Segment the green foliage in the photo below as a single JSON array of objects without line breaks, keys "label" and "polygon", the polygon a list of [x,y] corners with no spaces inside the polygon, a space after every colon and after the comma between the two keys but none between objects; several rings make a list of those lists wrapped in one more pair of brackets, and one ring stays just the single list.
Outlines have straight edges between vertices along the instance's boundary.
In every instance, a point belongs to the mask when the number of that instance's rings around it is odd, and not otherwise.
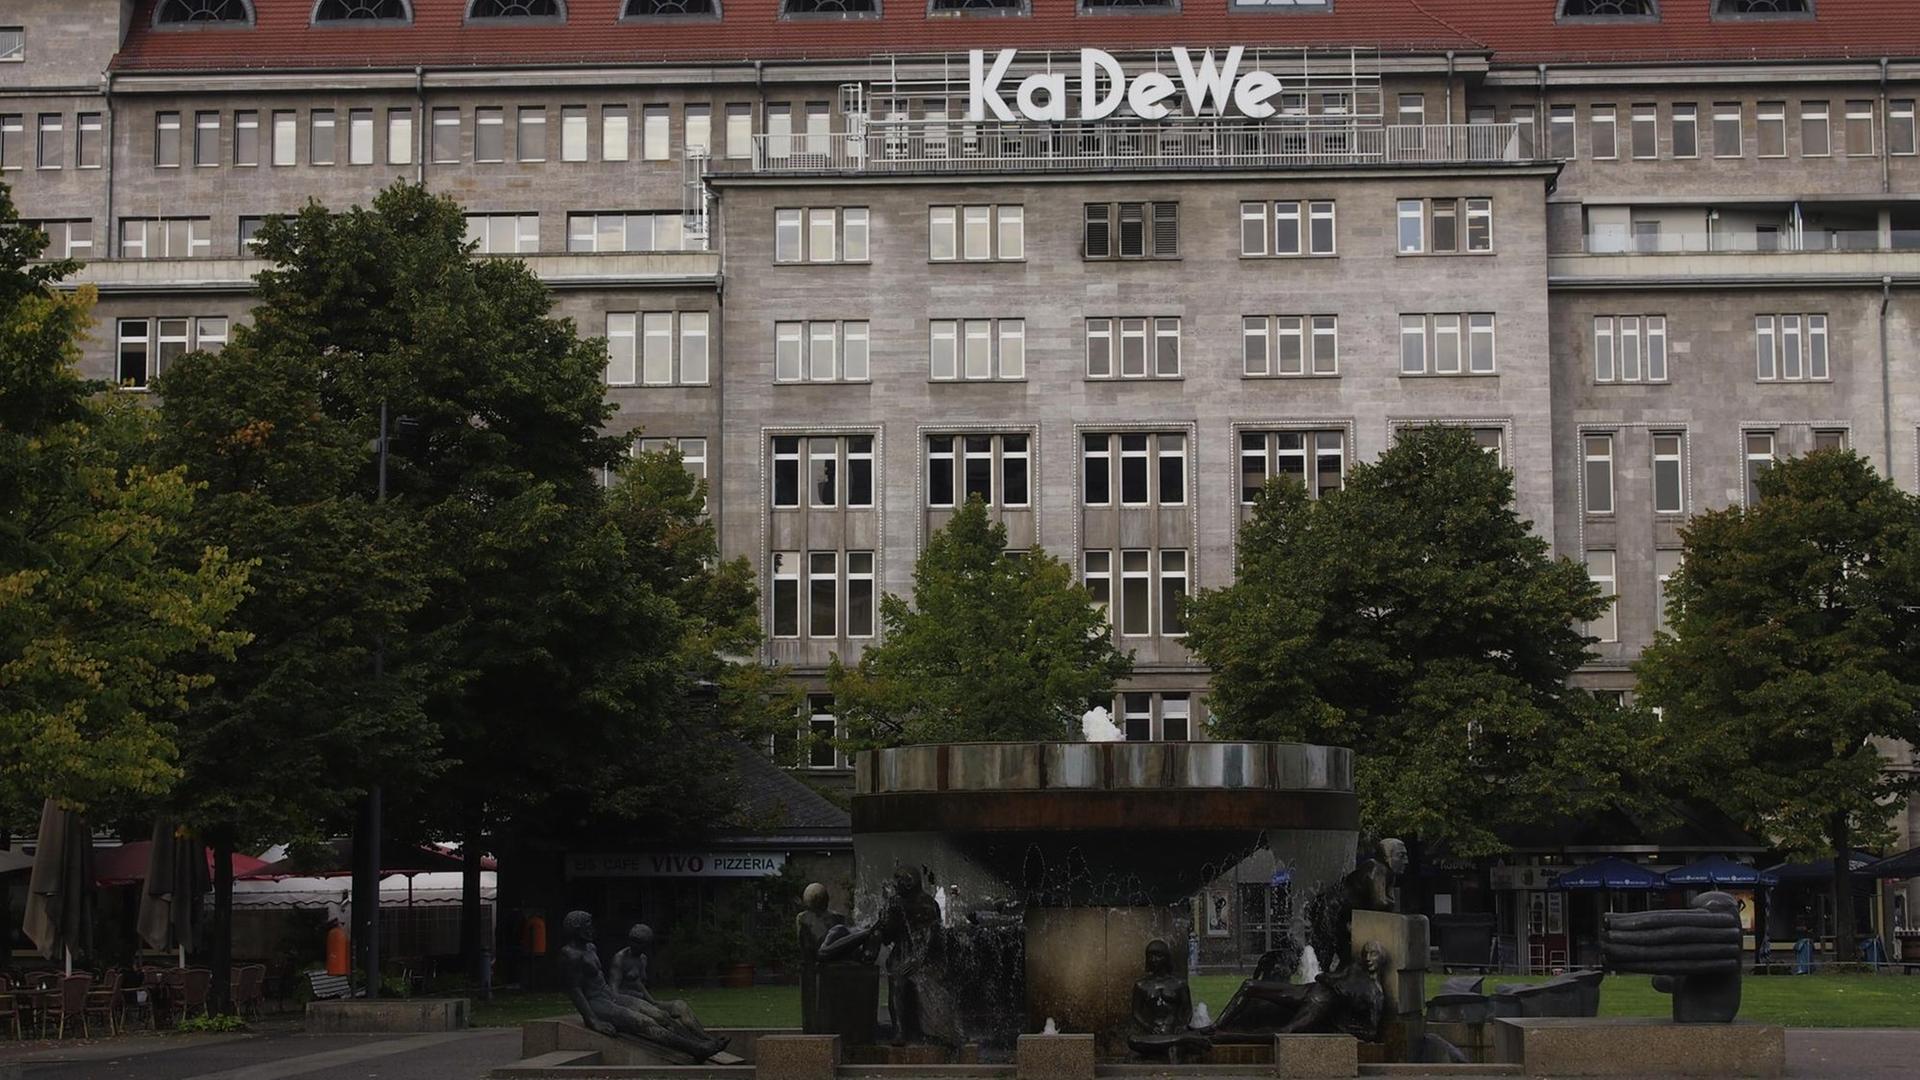
[{"label": "green foliage", "polygon": [[915,567],[913,603],[889,594],[880,601],[881,639],[851,668],[834,657],[828,676],[850,745],[858,747],[928,742],[1073,738],[1090,701],[1110,701],[1116,681],[1131,670],[1131,656],[1118,652],[1104,616],[1067,566],[1038,548],[1016,555],[1006,553],[1006,527],[991,520],[979,499],[971,499],[944,528],[931,536]]},{"label": "green foliage", "polygon": [[1668,586],[1671,633],[1644,653],[1638,669],[1642,696],[1664,709],[1663,748],[1680,784],[1714,801],[1796,855],[1809,857],[1886,840],[1887,804],[1920,786],[1920,773],[1888,770],[1881,744],[1920,742],[1920,501],[1877,474],[1865,460],[1848,451],[1823,451],[1777,465],[1759,478],[1759,504],[1703,513],[1685,529],[1683,565]]},{"label": "green foliage", "polygon": [[40,801],[50,795],[75,808],[115,811],[165,792],[178,777],[170,723],[209,680],[195,669],[203,656],[228,657],[245,636],[225,627],[246,586],[246,567],[217,546],[197,547],[176,563],[167,557],[194,507],[195,489],[181,469],[152,469],[141,463],[150,429],[145,411],[124,398],[98,396],[101,386],[78,377],[77,342],[90,323],[91,289],[62,294],[51,287],[72,265],[28,266],[44,243],[44,235],[21,227],[6,189],[0,186],[0,820],[31,821]]},{"label": "green foliage", "polygon": [[177,1034],[211,1034],[243,1032],[249,1030],[248,1024],[237,1014],[210,1014],[181,1018],[174,1027]]},{"label": "green foliage", "polygon": [[1189,606],[1189,648],[1217,671],[1209,701],[1215,736],[1306,741],[1354,747],[1364,829],[1442,844],[1463,857],[1500,851],[1499,827],[1580,812],[1626,795],[1622,773],[1640,758],[1641,740],[1627,718],[1565,684],[1587,655],[1581,626],[1604,610],[1597,590],[1580,565],[1550,556],[1548,546],[1512,509],[1511,476],[1458,428],[1432,427],[1405,433],[1375,464],[1355,464],[1345,489],[1315,500],[1290,481],[1270,482],[1241,535],[1236,583],[1200,594]]}]

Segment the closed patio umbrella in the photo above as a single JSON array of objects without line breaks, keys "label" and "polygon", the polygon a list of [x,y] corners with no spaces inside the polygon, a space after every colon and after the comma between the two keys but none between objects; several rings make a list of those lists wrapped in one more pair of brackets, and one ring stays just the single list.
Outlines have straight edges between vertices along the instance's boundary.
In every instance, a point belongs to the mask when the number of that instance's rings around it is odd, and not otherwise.
[{"label": "closed patio umbrella", "polygon": [[90,943],[94,893],[91,834],[79,813],[61,809],[51,797],[44,803],[33,868],[31,873],[23,929],[44,957],[50,960],[64,956],[66,970],[71,973],[74,948],[84,951]]},{"label": "closed patio umbrella", "polygon": [[153,949],[176,948],[180,967],[185,967],[185,947],[192,937],[193,916],[208,885],[206,849],[164,817],[156,822],[141,890],[137,926],[140,939]]}]

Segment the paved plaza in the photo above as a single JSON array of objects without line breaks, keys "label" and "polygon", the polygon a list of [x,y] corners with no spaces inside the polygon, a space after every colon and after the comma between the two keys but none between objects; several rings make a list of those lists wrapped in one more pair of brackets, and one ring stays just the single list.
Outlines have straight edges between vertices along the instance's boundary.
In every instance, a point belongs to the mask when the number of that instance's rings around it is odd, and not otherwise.
[{"label": "paved plaza", "polygon": [[[18,1080],[309,1080],[479,1080],[490,1068],[515,1061],[519,1053],[519,1030],[502,1028],[422,1035],[306,1035],[290,1029],[250,1035],[139,1037],[22,1053],[0,1048],[0,1080],[16,1080],[10,1069],[19,1069]],[[1802,1029],[1787,1032],[1789,1076],[1797,1078],[1848,1078],[1852,1080],[1904,1080],[1914,1075],[1914,1062],[1920,1059],[1920,1030]]]}]

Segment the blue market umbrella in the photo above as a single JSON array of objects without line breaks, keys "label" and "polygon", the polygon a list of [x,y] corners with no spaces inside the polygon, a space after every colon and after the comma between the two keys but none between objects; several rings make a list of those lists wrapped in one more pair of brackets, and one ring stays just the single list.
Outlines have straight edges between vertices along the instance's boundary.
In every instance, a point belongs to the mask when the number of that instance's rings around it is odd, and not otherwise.
[{"label": "blue market umbrella", "polygon": [[1778,883],[1779,876],[1770,871],[1764,871],[1724,856],[1712,855],[1697,860],[1685,866],[1665,872],[1664,878],[1668,885],[1687,887],[1737,887],[1741,888],[1770,887]]},{"label": "blue market umbrella", "polygon": [[1648,891],[1664,888],[1667,882],[1663,875],[1623,859],[1608,857],[1559,874],[1553,881],[1553,888],[1564,890],[1631,890]]}]

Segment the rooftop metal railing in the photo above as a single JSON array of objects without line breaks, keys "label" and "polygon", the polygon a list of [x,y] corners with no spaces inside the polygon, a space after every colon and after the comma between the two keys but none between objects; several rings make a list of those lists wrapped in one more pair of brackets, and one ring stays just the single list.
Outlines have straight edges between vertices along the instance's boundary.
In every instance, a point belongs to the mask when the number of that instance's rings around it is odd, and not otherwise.
[{"label": "rooftop metal railing", "polygon": [[1132,170],[1187,170],[1408,165],[1468,165],[1538,161],[1534,148],[1523,143],[1518,124],[1362,125],[1329,122],[1319,116],[1310,121],[1257,123],[1197,121],[1156,124],[1061,124],[875,123],[860,131],[755,135],[751,171],[775,174],[979,174]]}]

